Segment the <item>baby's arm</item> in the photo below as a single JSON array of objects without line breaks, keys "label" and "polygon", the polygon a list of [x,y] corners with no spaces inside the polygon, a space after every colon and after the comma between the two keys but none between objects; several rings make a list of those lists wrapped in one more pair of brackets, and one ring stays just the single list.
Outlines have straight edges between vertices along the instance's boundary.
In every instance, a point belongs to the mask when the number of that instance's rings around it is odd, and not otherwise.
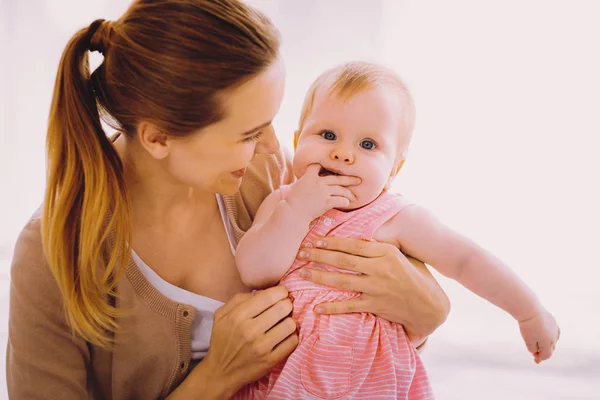
[{"label": "baby's arm", "polygon": [[553,316],[543,308],[535,294],[512,270],[496,257],[465,237],[448,228],[423,208],[416,206],[410,206],[395,216],[392,222],[398,235],[398,245],[402,251],[432,266],[444,275],[456,280],[476,294],[482,297],[511,314],[519,323],[521,334],[529,351],[534,355],[534,361],[538,363],[550,357],[560,336],[560,330]]},{"label": "baby's arm", "polygon": [[289,186],[289,191],[284,198],[280,189],[273,192],[265,199],[259,208],[252,227],[241,239],[236,252],[236,263],[242,279],[247,286],[254,288],[261,288],[276,284],[282,277],[295,259],[302,240],[308,232],[310,222],[328,210],[339,207],[347,207],[354,196],[347,186],[360,184],[360,178],[348,176],[319,176],[320,165],[312,163],[298,181]]},{"label": "baby's arm", "polygon": [[263,288],[277,284],[295,259],[301,243],[308,231],[310,221],[297,212],[293,212],[288,202],[282,200],[281,190],[276,190],[269,195],[260,206],[251,228],[241,239],[236,250],[236,264],[244,284],[251,288]]},{"label": "baby's arm", "polygon": [[466,237],[459,234],[443,224],[434,216],[422,207],[414,205],[407,208],[396,215],[394,223],[398,230],[398,236],[399,246],[404,253],[412,256],[430,265],[444,275],[456,280],[473,292],[506,311],[519,321],[529,318],[539,313],[542,307],[538,299],[531,289],[507,266],[500,260]]}]

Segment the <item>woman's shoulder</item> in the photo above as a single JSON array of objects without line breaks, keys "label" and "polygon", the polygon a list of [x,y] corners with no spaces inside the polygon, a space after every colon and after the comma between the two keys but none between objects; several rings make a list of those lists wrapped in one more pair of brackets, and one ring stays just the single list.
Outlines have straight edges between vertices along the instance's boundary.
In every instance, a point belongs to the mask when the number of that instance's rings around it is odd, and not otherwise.
[{"label": "woman's shoulder", "polygon": [[33,214],[22,229],[15,244],[12,266],[13,274],[15,269],[32,268],[38,269],[45,265],[45,259],[43,251],[42,238],[41,230],[43,206],[40,206]]},{"label": "woman's shoulder", "polygon": [[41,206],[29,219],[21,231],[17,239],[14,250],[11,266],[11,284],[13,288],[26,293],[19,294],[25,294],[24,298],[27,299],[32,297],[30,292],[42,293],[48,295],[53,294],[47,298],[49,302],[51,298],[56,298],[57,286],[45,258],[42,241],[42,218],[43,206]]}]

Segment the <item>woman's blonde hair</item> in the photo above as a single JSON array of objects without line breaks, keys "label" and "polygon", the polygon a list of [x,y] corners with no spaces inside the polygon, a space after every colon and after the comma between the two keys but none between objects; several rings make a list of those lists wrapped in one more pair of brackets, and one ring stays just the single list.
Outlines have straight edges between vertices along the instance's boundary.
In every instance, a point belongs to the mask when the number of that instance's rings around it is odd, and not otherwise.
[{"label": "woman's blonde hair", "polygon": [[[48,175],[42,228],[43,246],[49,265],[63,297],[67,319],[75,334],[96,345],[109,348],[120,314],[114,304],[116,285],[129,261],[132,226],[129,200],[123,177],[123,164],[101,126],[100,115],[116,129],[126,135],[133,135],[139,121],[148,121],[170,135],[185,136],[223,118],[224,111],[217,94],[247,80],[263,70],[278,57],[279,34],[268,18],[238,0],[137,0],[120,19],[113,22],[98,20],[76,33],[66,46],[59,65],[50,112],[47,139]],[[105,56],[101,64],[90,76],[88,51],[99,51]],[[111,249],[107,255],[108,241]]]}]

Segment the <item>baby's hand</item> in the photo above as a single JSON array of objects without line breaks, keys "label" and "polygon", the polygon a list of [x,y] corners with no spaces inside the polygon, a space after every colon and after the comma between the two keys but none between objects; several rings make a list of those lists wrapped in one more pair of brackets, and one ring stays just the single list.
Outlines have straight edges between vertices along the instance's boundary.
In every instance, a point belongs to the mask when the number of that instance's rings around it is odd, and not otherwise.
[{"label": "baby's hand", "polygon": [[560,337],[560,330],[554,317],[549,312],[544,309],[532,317],[519,322],[521,334],[526,344],[527,348],[534,356],[534,361],[539,364],[542,361],[549,359],[554,351],[556,344]]},{"label": "baby's hand", "polygon": [[361,182],[360,178],[352,176],[320,176],[321,165],[313,164],[308,167],[306,172],[298,181],[294,183],[286,200],[290,207],[303,217],[305,217],[310,221],[317,218],[330,209],[347,207],[352,201],[356,201],[356,197],[347,186],[357,185]]}]

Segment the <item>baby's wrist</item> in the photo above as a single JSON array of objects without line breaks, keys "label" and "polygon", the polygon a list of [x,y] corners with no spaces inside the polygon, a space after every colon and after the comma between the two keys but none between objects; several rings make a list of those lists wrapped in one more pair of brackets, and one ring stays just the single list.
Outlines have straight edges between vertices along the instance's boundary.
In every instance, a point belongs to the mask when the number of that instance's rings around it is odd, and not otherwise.
[{"label": "baby's wrist", "polygon": [[300,225],[304,225],[308,226],[314,218],[308,213],[304,209],[303,211],[301,206],[296,206],[297,202],[290,202],[287,198],[281,201],[287,209],[287,210],[295,221],[297,221]]},{"label": "baby's wrist", "polygon": [[528,321],[538,316],[544,312],[545,312],[545,309],[539,304],[535,305],[530,308],[525,310],[521,310],[521,312],[516,315],[512,316],[520,323],[523,323]]}]

